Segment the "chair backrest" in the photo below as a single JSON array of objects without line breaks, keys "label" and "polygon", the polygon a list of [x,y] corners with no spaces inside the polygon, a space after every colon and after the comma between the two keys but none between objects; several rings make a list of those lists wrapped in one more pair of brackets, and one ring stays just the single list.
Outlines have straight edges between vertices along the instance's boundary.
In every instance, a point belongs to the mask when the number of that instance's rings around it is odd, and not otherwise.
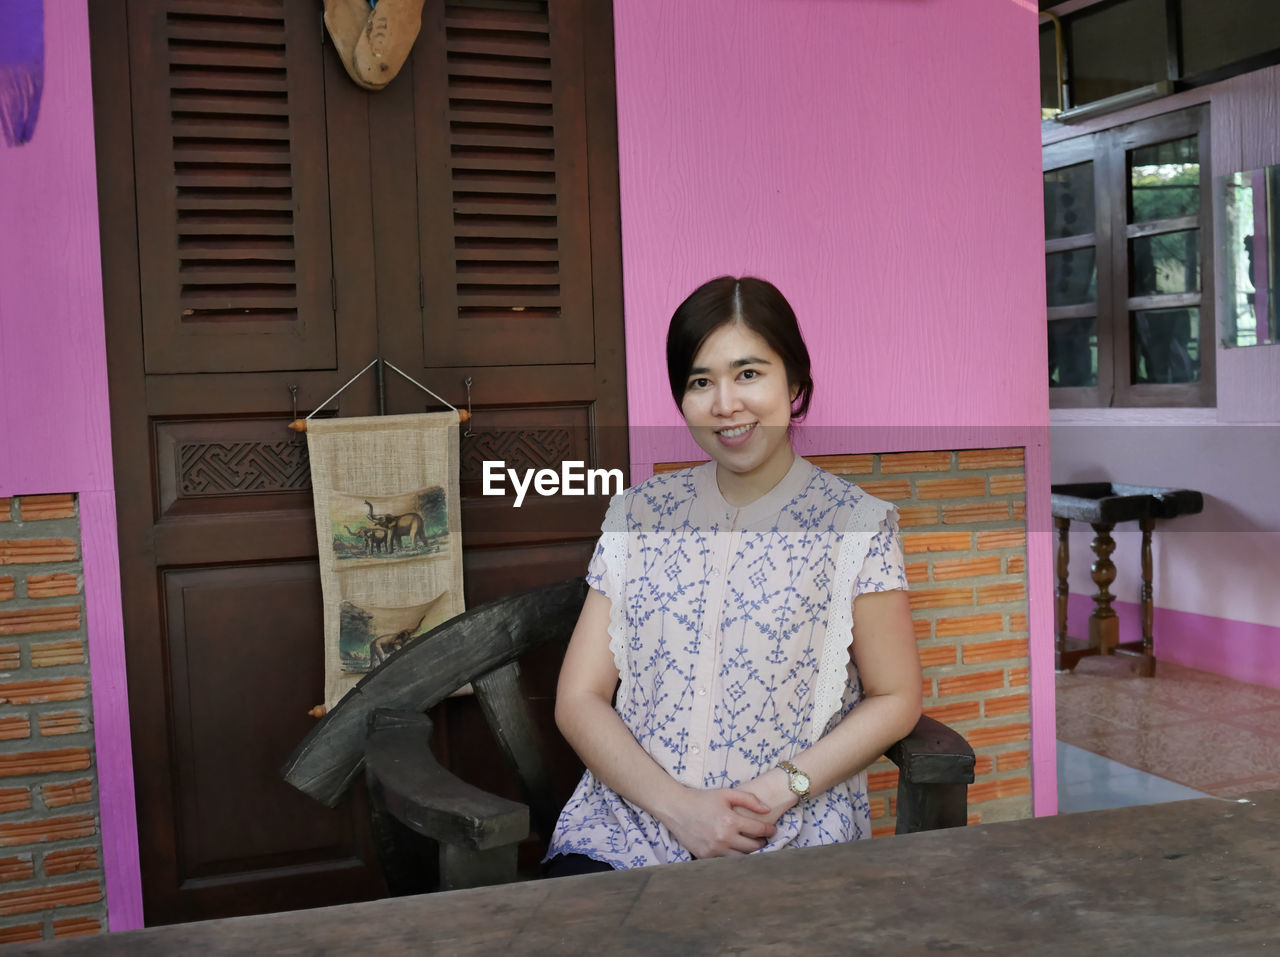
[{"label": "chair backrest", "polygon": [[424,712],[470,683],[485,716],[523,788],[535,829],[548,835],[559,811],[541,746],[518,682],[518,661],[524,654],[550,641],[567,641],[579,616],[588,587],[583,579],[577,578],[493,601],[456,617],[417,638],[360,681],[303,739],[281,770],[285,781],[329,807],[336,805],[362,768],[370,724],[378,711]]}]

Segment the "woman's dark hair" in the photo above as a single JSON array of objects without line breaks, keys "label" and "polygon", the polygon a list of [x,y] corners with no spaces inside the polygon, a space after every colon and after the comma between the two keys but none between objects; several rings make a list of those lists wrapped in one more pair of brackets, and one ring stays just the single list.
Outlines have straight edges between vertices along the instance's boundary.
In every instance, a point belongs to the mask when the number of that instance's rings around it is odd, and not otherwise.
[{"label": "woman's dark hair", "polygon": [[667,339],[667,363],[671,391],[677,406],[681,406],[694,358],[708,337],[721,326],[733,322],[740,322],[763,339],[783,360],[789,386],[798,389],[791,413],[792,419],[801,419],[807,413],[813,390],[809,355],[792,308],[781,292],[772,284],[760,278],[722,276],[705,283],[692,292],[677,308],[670,322]]}]

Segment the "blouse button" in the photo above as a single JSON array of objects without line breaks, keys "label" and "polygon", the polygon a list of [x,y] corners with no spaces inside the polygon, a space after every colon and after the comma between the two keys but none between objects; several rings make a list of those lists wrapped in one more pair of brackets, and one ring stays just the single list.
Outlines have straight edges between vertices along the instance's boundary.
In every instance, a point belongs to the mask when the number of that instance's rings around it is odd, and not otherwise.
[{"label": "blouse button", "polygon": [[700,749],[695,745],[690,747],[690,753],[695,755],[699,753]]},{"label": "blouse button", "polygon": [[696,691],[698,696],[705,696],[707,693],[705,688],[700,688]]}]

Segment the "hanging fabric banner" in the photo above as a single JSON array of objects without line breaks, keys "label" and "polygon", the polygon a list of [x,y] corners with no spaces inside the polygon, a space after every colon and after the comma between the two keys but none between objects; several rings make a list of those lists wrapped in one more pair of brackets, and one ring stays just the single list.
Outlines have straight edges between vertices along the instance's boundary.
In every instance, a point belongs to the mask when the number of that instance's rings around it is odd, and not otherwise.
[{"label": "hanging fabric banner", "polygon": [[324,608],[325,706],[329,710],[364,676],[415,637],[464,611],[458,480],[459,470],[458,412],[310,420],[307,429]]}]

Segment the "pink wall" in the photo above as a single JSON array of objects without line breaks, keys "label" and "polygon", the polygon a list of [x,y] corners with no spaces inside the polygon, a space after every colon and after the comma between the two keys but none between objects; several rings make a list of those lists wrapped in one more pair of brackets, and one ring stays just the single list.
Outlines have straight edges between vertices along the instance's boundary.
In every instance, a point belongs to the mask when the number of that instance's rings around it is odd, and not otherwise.
[{"label": "pink wall", "polygon": [[33,140],[22,146],[0,149],[0,496],[73,492],[79,495],[103,850],[111,930],[141,927],[142,915],[128,722],[107,391],[86,0],[47,0],[45,7],[45,88]]},{"label": "pink wall", "polygon": [[1040,815],[1056,811],[1045,352],[1036,5],[1018,0],[615,0],[627,357],[633,481],[647,477],[656,461],[699,457],[683,432],[666,384],[663,338],[671,311],[694,286],[719,273],[758,273],[779,285],[795,306],[814,357],[817,392],[801,450],[820,453],[1027,445],[1034,807]]}]

